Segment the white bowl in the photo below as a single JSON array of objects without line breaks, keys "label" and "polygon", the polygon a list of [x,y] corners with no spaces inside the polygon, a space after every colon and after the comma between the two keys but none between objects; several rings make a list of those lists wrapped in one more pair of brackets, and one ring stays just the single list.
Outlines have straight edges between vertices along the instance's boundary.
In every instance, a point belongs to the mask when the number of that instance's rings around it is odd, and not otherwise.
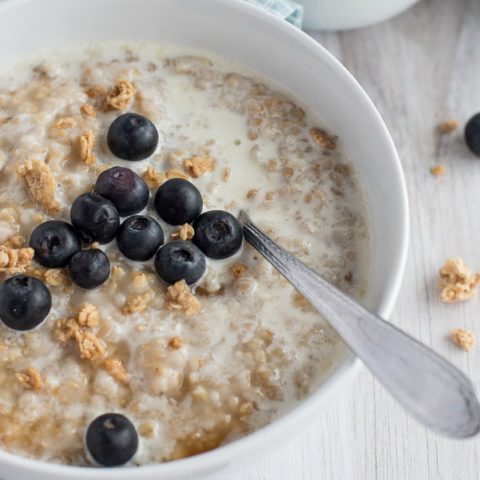
[{"label": "white bowl", "polygon": [[[388,131],[374,106],[357,82],[335,58],[304,33],[271,15],[240,0],[36,0],[14,0],[0,5],[0,63],[10,62],[38,49],[62,47],[94,41],[140,39],[191,45],[204,48],[241,62],[275,79],[317,111],[344,142],[363,182],[370,206],[373,229],[374,251],[369,293],[366,303],[384,317],[388,317],[393,307],[399,288],[406,258],[408,235],[408,209],[405,185],[399,160]],[[346,349],[344,358],[336,365],[324,383],[293,411],[266,427],[239,440],[210,452],[179,461],[136,468],[100,469],[61,466],[28,459],[0,451],[0,473],[2,480],[107,480],[159,480],[198,479],[211,474],[243,466],[306,427],[321,410],[322,402],[339,394],[339,384],[352,375],[358,362]]]},{"label": "white bowl", "polygon": [[304,27],[308,29],[331,30],[344,30],[365,27],[388,19],[406,10],[420,0],[308,0],[295,0],[304,6],[305,13],[304,18]]}]

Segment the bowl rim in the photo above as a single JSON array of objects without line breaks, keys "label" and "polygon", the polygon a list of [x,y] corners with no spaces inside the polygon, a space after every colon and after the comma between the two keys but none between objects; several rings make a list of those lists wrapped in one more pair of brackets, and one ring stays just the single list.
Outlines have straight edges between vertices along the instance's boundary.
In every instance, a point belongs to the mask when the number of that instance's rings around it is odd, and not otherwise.
[{"label": "bowl rim", "polygon": [[[338,394],[354,377],[359,371],[361,363],[359,359],[349,352],[341,365],[335,369],[317,389],[294,408],[264,427],[232,442],[207,452],[190,457],[163,463],[109,469],[56,464],[20,456],[0,449],[0,464],[6,464],[19,470],[50,475],[52,479],[88,480],[131,480],[132,473],[140,480],[144,476],[150,478],[152,474],[161,475],[165,478],[169,475],[186,475],[208,473],[213,475],[212,466],[216,465],[219,472],[234,458],[243,453],[254,452],[266,444],[280,446],[282,442],[288,440],[290,430],[299,420],[315,413],[320,405],[328,400],[334,393]],[[392,264],[389,280],[385,286],[384,293],[376,310],[379,315],[386,319],[390,316],[400,290],[407,259],[409,236],[409,209],[406,185],[399,157],[388,129],[372,101],[351,73],[322,45],[305,33],[271,13],[241,0],[209,0],[209,2],[230,10],[249,14],[274,27],[308,53],[319,58],[330,67],[346,78],[361,100],[365,109],[369,110],[375,119],[377,135],[382,137],[388,147],[393,177],[397,179],[399,208],[401,213],[397,220],[400,237],[398,241],[398,252]],[[30,4],[42,2],[44,0],[17,0],[1,2],[0,13],[11,9],[25,8]]]}]

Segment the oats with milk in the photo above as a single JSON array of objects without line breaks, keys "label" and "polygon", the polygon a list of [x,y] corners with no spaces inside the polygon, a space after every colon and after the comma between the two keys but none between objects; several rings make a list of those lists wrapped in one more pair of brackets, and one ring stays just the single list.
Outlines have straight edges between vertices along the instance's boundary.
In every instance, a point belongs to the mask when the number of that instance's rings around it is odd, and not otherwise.
[{"label": "oats with milk", "polygon": [[65,52],[46,52],[2,70],[0,77],[0,383],[0,448],[28,457],[75,465],[149,464],[177,459],[213,449],[256,430],[288,411],[320,384],[344,346],[325,321],[243,238],[236,216],[242,207],[274,239],[337,286],[361,298],[367,287],[370,248],[368,215],[362,188],[340,140],[310,111],[272,82],[228,60],[171,46],[136,44],[126,46],[114,44]]}]

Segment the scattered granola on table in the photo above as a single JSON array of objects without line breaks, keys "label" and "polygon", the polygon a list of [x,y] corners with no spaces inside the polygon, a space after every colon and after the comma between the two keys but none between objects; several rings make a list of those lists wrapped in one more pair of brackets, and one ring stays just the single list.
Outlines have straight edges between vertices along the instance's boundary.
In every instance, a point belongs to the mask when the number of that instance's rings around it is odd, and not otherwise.
[{"label": "scattered granola on table", "polygon": [[450,119],[442,122],[438,125],[438,129],[440,133],[444,134],[448,134],[451,133],[457,129],[459,125],[458,121],[454,119]]},{"label": "scattered granola on table", "polygon": [[477,295],[477,287],[480,282],[480,275],[471,271],[461,258],[456,257],[449,258],[439,272],[440,276],[440,280],[439,284],[441,300],[447,303],[453,303],[470,299]]},{"label": "scattered granola on table", "polygon": [[467,352],[471,351],[476,345],[476,338],[473,332],[463,329],[458,328],[451,331],[450,336],[452,340],[458,347]]},{"label": "scattered granola on table", "polygon": [[430,171],[433,176],[438,177],[442,176],[444,175],[446,170],[444,165],[437,165],[435,166],[430,168]]}]

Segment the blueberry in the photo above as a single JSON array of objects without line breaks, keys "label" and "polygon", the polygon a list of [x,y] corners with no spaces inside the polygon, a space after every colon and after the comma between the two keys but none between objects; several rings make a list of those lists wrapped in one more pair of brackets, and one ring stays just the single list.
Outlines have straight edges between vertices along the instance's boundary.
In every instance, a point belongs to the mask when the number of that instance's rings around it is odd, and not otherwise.
[{"label": "blueberry", "polygon": [[71,257],[69,265],[69,271],[72,281],[79,286],[86,289],[92,289],[101,285],[109,278],[110,272],[110,263],[108,257],[102,250],[94,248],[82,250]]},{"label": "blueberry", "polygon": [[85,242],[90,243],[96,241],[102,244],[108,243],[115,237],[120,223],[119,214],[117,210],[112,202],[95,193],[86,193],[79,196],[73,203],[70,210],[71,222]]},{"label": "blueberry", "polygon": [[183,179],[175,178],[169,180],[160,186],[155,196],[154,203],[155,208],[160,217],[166,222],[172,225],[181,225],[185,223],[189,223],[197,217],[201,212],[203,205],[201,194],[195,186],[190,182]]},{"label": "blueberry", "polygon": [[108,131],[107,140],[108,145],[112,153],[119,158],[131,161],[137,161],[142,160],[150,156],[155,150],[157,146],[159,137],[158,132],[154,124],[148,119],[141,115],[133,113],[125,113],[116,118],[112,123]]},{"label": "blueberry", "polygon": [[185,280],[187,284],[192,284],[198,281],[204,273],[206,268],[206,261],[202,252],[194,245],[190,242],[186,241],[172,241],[161,248],[157,253],[155,260],[155,268],[160,278],[167,283],[172,284],[180,280]]},{"label": "blueberry", "polygon": [[128,216],[139,212],[148,205],[149,195],[149,189],[146,183],[134,172],[128,168],[116,166],[101,173],[98,178],[94,190],[96,193],[111,201],[115,206],[121,216]]},{"label": "blueberry", "polygon": [[40,324],[46,317],[50,311],[52,304],[51,295],[47,287],[41,281],[36,278],[25,275],[17,275],[7,279],[0,287],[0,319],[9,328],[20,331],[31,330]]},{"label": "blueberry", "polygon": [[164,235],[161,227],[155,219],[146,216],[136,215],[125,220],[120,227],[117,236],[117,242],[120,252],[126,257],[132,260],[143,261],[150,259],[164,242]]},{"label": "blueberry", "polygon": [[30,246],[35,252],[35,260],[43,266],[50,268],[62,268],[67,266],[71,256],[81,249],[80,239],[74,228],[68,223],[61,221],[48,221],[41,224],[34,229],[30,238]]},{"label": "blueberry", "polygon": [[112,467],[124,465],[132,459],[138,448],[138,435],[134,426],[130,420],[121,414],[113,413],[106,413],[93,420],[88,427],[85,438],[85,442],[87,451],[97,464],[107,467]]},{"label": "blueberry", "polygon": [[242,243],[242,229],[239,223],[235,217],[227,212],[219,210],[212,210],[202,214],[194,221],[193,226],[195,233],[193,241],[204,253],[208,257],[216,259],[223,259],[232,255],[238,251]]},{"label": "blueberry", "polygon": [[468,121],[465,127],[465,140],[469,148],[473,154],[480,157],[480,113],[477,113]]}]

